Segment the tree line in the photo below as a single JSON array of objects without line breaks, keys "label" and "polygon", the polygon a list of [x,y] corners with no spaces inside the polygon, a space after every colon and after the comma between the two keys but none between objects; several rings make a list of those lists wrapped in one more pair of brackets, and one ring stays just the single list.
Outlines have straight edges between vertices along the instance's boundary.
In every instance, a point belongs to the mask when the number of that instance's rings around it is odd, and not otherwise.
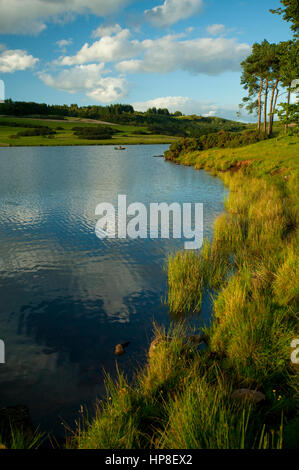
[{"label": "tree line", "polygon": [[[276,10],[269,10],[274,14],[282,15],[284,20],[291,22],[291,29],[294,34],[293,40],[284,41],[277,44],[273,43],[269,43],[266,39],[261,43],[255,43],[252,48],[252,52],[241,64],[242,70],[241,83],[247,92],[247,95],[240,105],[240,109],[244,108],[250,113],[256,112],[258,118],[257,129],[271,136],[273,129],[274,114],[278,114],[279,118],[285,125],[286,129],[291,122],[298,123],[298,103],[291,104],[291,93],[297,92],[299,88],[296,80],[299,78],[299,47],[298,43],[299,21],[299,0],[282,0],[281,3],[283,7]],[[281,97],[286,94],[286,100],[277,106],[278,98]]]},{"label": "tree line", "polygon": [[66,105],[68,104],[60,105],[50,105],[45,103],[25,102],[15,101],[8,99],[3,102],[5,103],[0,103],[0,114],[18,116],[55,117],[59,118],[68,117],[77,117],[95,119],[105,119],[119,116],[123,114],[134,114],[134,110],[133,106],[125,104],[112,104],[108,106],[93,105],[80,107],[76,104]]}]

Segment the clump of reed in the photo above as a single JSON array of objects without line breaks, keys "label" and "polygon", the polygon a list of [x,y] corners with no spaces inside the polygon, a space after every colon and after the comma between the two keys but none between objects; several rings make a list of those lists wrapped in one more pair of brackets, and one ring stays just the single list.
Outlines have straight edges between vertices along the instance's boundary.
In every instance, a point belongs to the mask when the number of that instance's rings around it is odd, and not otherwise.
[{"label": "clump of reed", "polygon": [[232,267],[227,250],[218,250],[216,245],[211,245],[207,240],[199,252],[190,251],[180,252],[174,255],[170,255],[168,261],[168,303],[170,312],[176,314],[200,312],[202,301],[202,297],[204,289],[215,289],[219,287]]},{"label": "clump of reed", "polygon": [[167,406],[169,420],[158,442],[158,447],[164,449],[219,449],[282,448],[282,428],[272,433],[261,423],[261,418],[250,401],[238,402],[231,399],[232,389],[215,366],[215,376],[214,381],[209,380],[208,374],[202,375],[199,380],[193,380]]},{"label": "clump of reed", "polygon": [[247,385],[257,384],[261,385],[271,380],[275,381],[279,377],[285,380],[288,369],[290,370],[290,344],[294,334],[295,323],[290,317],[289,309],[277,306],[265,293],[260,287],[259,280],[253,277],[247,266],[233,276],[225,288],[221,290],[214,302],[215,321],[210,330],[210,344],[212,349],[225,355],[238,380]]}]

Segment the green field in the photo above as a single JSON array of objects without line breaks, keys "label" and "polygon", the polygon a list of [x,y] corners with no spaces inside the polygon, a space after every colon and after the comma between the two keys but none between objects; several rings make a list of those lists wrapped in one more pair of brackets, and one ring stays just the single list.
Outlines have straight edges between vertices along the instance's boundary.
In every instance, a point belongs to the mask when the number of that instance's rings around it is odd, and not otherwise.
[{"label": "green field", "polygon": [[[146,127],[112,124],[108,125],[117,131],[111,139],[95,140],[82,139],[75,136],[72,130],[73,126],[80,127],[98,127],[100,123],[84,122],[80,119],[72,118],[65,120],[54,121],[43,119],[37,119],[10,117],[0,117],[0,143],[0,147],[15,146],[78,146],[87,145],[126,145],[149,144],[168,144],[176,140],[176,137],[164,135],[153,135],[148,132]],[[14,137],[18,132],[27,130],[27,127],[15,127],[14,122],[21,124],[29,124],[33,126],[47,126],[56,131],[56,134],[50,137],[46,136],[22,137]],[[11,123],[11,126],[2,126],[1,122]],[[142,135],[138,134],[139,131],[145,132]]]}]

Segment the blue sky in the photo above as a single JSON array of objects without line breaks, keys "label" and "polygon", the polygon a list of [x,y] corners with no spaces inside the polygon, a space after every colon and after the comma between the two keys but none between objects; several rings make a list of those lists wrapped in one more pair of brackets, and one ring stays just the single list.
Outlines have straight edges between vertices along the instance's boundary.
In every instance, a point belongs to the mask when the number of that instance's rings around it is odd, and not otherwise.
[{"label": "blue sky", "polygon": [[171,111],[180,110],[187,113],[236,118],[236,111],[244,93],[240,84],[240,61],[247,56],[253,43],[266,39],[270,42],[278,42],[292,38],[288,24],[277,15],[272,15],[268,9],[280,7],[280,0],[59,0],[0,0],[0,77],[5,83],[7,99],[63,104],[77,103],[81,105],[98,104],[104,105],[117,102],[134,104],[135,109],[144,110],[151,106],[168,107]]}]

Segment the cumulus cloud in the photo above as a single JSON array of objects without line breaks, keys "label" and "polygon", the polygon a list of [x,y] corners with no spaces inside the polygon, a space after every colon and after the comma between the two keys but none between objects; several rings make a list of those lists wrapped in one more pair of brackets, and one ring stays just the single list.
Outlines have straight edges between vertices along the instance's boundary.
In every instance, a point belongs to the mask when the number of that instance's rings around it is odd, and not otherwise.
[{"label": "cumulus cloud", "polygon": [[221,24],[214,24],[212,25],[208,25],[206,29],[209,34],[217,36],[218,35],[223,34],[226,32],[226,28],[225,25]]},{"label": "cumulus cloud", "polygon": [[122,60],[123,58],[133,57],[141,51],[141,42],[130,40],[131,32],[127,29],[119,29],[114,28],[114,35],[103,35],[100,40],[96,41],[92,44],[85,43],[75,56],[68,56],[62,57],[60,61],[62,65],[67,65],[82,64],[90,62],[106,62]]},{"label": "cumulus cloud", "polygon": [[0,9],[1,13],[0,20],[0,34],[37,34],[46,28],[46,21],[73,19],[71,18],[77,14],[92,13],[102,17],[112,13],[129,2],[129,0],[37,0],[0,0]]},{"label": "cumulus cloud", "polygon": [[103,78],[97,83],[96,88],[92,89],[86,93],[88,97],[96,101],[104,103],[109,103],[113,102],[118,101],[123,98],[128,94],[128,85],[126,81],[122,78],[116,77],[107,77]]},{"label": "cumulus cloud", "polygon": [[217,75],[226,71],[238,71],[240,67],[240,62],[249,54],[251,49],[248,44],[240,43],[234,38],[207,38],[184,39],[184,35],[168,35],[154,40],[148,39],[141,41],[132,39],[129,29],[122,29],[118,24],[113,26],[98,29],[96,33],[101,35],[100,39],[91,44],[85,43],[81,49],[73,56],[62,56],[56,63],[65,66],[95,62],[116,62],[115,68],[122,73],[165,73],[177,70],[184,70],[194,74]]},{"label": "cumulus cloud", "polygon": [[162,97],[142,102],[133,103],[134,109],[143,112],[152,107],[161,108],[167,108],[171,112],[180,111],[184,114],[188,115],[193,114],[211,117],[215,116],[236,120],[236,115],[238,108],[233,106],[224,108],[212,102],[205,102],[181,96],[170,96],[166,97]]},{"label": "cumulus cloud", "polygon": [[199,12],[202,8],[203,4],[203,0],[165,0],[163,4],[155,7],[152,9],[144,11],[145,16],[152,24],[156,26],[161,27],[169,26],[176,23],[180,20],[186,19],[195,14]]},{"label": "cumulus cloud", "polygon": [[[40,73],[41,79],[49,86],[70,92],[84,91],[91,98],[103,102],[116,101],[127,95],[128,83],[122,76],[114,77],[102,77],[108,72],[103,65],[107,63],[114,67],[114,71],[124,74],[143,73],[167,73],[182,70],[194,74],[218,75],[224,72],[240,70],[240,62],[251,52],[251,47],[245,43],[240,43],[234,38],[229,39],[224,37],[212,38],[211,37],[187,39],[185,34],[169,35],[154,39],[137,40],[133,38],[129,29],[122,29],[119,24],[107,26],[100,26],[93,34],[101,38],[90,44],[86,42],[74,56],[67,55],[62,56],[54,63],[64,67],[63,71],[55,77],[46,73]],[[209,107],[208,112],[212,113],[213,109]]]},{"label": "cumulus cloud", "polygon": [[137,102],[133,104],[134,108],[138,111],[142,111],[143,112],[150,108],[154,107],[159,108],[167,108],[171,112],[180,111],[184,114],[195,114],[199,115],[203,113],[206,114],[214,114],[216,111],[216,107],[214,104],[201,102],[188,97],[178,96],[169,96],[165,97],[161,97],[146,101],[142,102]]},{"label": "cumulus cloud", "polygon": [[120,25],[119,24],[115,24],[113,25],[106,25],[98,27],[97,29],[92,32],[92,36],[96,38],[106,36],[110,36],[114,34],[116,34],[122,31],[122,29]]},{"label": "cumulus cloud", "polygon": [[156,40],[147,40],[142,42],[142,47],[144,51],[144,55],[142,59],[123,60],[116,65],[117,70],[126,73],[134,73],[141,72],[150,73],[159,72],[165,73],[177,70],[184,70],[194,74],[218,75],[226,71],[238,71],[240,68],[240,62],[249,54],[251,49],[248,44],[238,43],[235,39],[217,38],[203,38],[178,41],[176,36],[165,36]]},{"label": "cumulus cloud", "polygon": [[5,73],[12,73],[16,71],[22,71],[33,67],[37,63],[39,59],[35,58],[31,55],[29,55],[26,51],[18,49],[14,50],[2,49],[2,53],[0,49],[0,72]]},{"label": "cumulus cloud", "polygon": [[118,77],[102,77],[105,72],[104,68],[104,64],[91,64],[87,65],[76,65],[76,66],[62,71],[56,76],[43,72],[38,73],[41,80],[47,85],[58,90],[73,93],[83,92],[89,97],[97,101],[104,103],[108,103],[119,100],[126,96],[128,92],[128,83],[124,78]]}]

